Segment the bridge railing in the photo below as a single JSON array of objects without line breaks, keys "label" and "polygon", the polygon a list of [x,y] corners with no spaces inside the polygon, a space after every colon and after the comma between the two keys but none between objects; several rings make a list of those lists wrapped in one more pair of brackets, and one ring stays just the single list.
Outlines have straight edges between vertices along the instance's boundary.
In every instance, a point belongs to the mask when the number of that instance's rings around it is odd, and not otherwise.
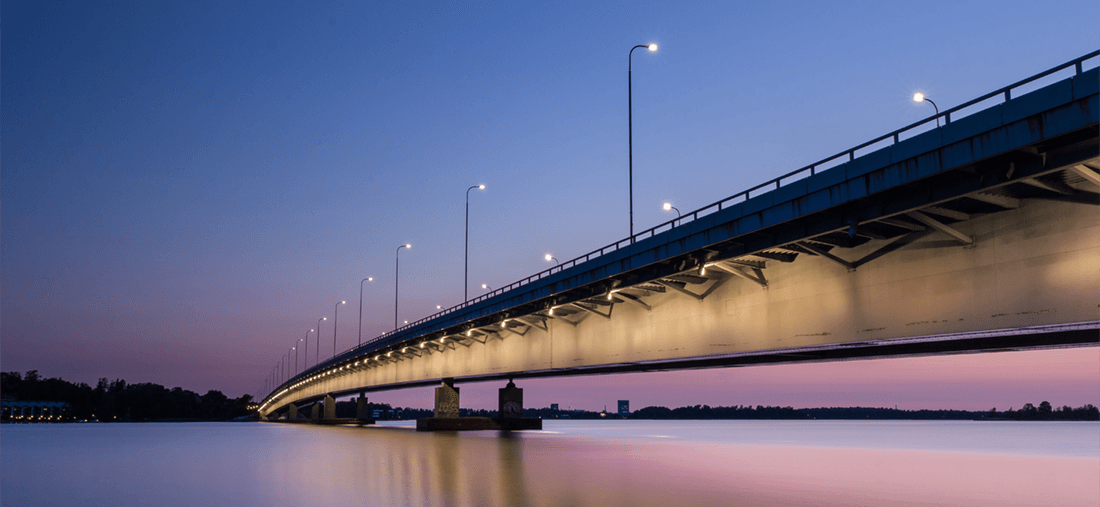
[{"label": "bridge railing", "polygon": [[[633,244],[639,240],[646,239],[680,226],[767,192],[782,188],[784,181],[788,184],[816,174],[819,168],[846,157],[849,162],[856,158],[856,152],[886,141],[891,145],[899,143],[902,135],[943,117],[946,125],[951,123],[951,115],[981,102],[1001,96],[1006,102],[1011,99],[1013,90],[1063,70],[1074,67],[1077,75],[1084,73],[1084,62],[1100,56],[1100,49],[1087,54],[969,101],[908,125],[745,190],[613,243],[561,263],[527,277],[395,329],[342,352],[336,356],[368,347],[373,343],[424,323],[469,307],[494,297]],[[831,165],[821,170],[832,168]]]}]

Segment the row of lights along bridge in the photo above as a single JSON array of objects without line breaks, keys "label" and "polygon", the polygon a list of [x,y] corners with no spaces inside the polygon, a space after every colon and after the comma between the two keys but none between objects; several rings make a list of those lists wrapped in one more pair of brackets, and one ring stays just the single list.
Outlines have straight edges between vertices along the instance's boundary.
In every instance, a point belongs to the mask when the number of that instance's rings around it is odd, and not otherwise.
[{"label": "row of lights along bridge", "polygon": [[[298,343],[306,347],[303,351],[302,370],[308,367],[307,361],[308,341],[309,333],[315,330],[310,328],[303,339],[299,339],[278,362],[265,382],[265,386],[259,397],[272,388],[298,372]],[[635,49],[645,48],[652,52],[657,50],[657,44],[633,46],[628,55],[628,182],[629,204],[629,230],[632,243],[634,234],[633,223],[632,135],[632,54]],[[469,301],[468,290],[468,249],[469,227],[469,195],[471,190],[478,189],[483,190],[487,187],[483,184],[470,186],[466,192],[465,240],[464,255],[464,301]],[[411,249],[411,244],[398,246],[395,256],[395,282],[394,329],[398,329],[399,263],[401,249]],[[363,278],[360,284],[359,307],[359,322],[358,343],[362,346],[362,313],[363,283],[373,281],[373,277]],[[337,351],[336,337],[338,310],[340,305],[347,303],[344,299],[335,304],[333,332],[333,358]],[[938,106],[921,92],[913,94],[913,101],[919,103],[927,101],[935,107],[937,126],[939,126],[939,115]],[[317,320],[315,364],[319,363],[320,324],[328,318],[324,317]],[[678,220],[681,216],[680,211],[669,202],[664,202],[663,211],[676,211]],[[548,253],[544,257],[546,261],[558,264],[558,260]],[[293,356],[294,360],[293,368],[289,368],[286,363]],[[482,290],[493,290],[486,284],[481,284]],[[442,309],[442,305],[437,305],[436,309]]]}]

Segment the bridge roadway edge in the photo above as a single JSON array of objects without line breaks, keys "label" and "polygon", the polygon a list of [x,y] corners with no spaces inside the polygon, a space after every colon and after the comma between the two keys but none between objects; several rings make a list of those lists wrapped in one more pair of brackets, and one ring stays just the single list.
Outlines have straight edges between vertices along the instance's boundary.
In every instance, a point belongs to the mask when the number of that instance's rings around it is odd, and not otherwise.
[{"label": "bridge roadway edge", "polygon": [[[853,221],[861,222],[898,214],[985,188],[992,188],[1049,172],[1052,165],[1075,163],[1097,153],[1097,69],[1092,69],[935,129],[859,157],[799,181],[733,205],[547,277],[465,309],[348,352],[307,371],[287,384],[371,352],[456,326],[468,329],[499,321],[502,316],[520,315],[612,290],[612,281],[624,286],[655,279],[711,259],[750,254],[816,234],[840,228]],[[753,364],[747,359],[713,358],[677,359],[662,363],[635,363],[577,370],[562,367],[526,372],[488,373],[476,379],[516,378]],[[1054,333],[1060,343],[1088,343],[1081,333],[1095,337],[1095,331],[1070,330]],[[350,388],[346,393],[428,385],[438,380],[430,379],[419,382]],[[805,360],[842,360],[843,353],[832,352],[808,356]],[[1010,177],[991,176],[1007,165],[1016,169]],[[893,348],[901,354],[913,353],[919,347],[913,344]],[[896,196],[898,187],[915,187],[923,191]],[[1046,159],[1036,157],[1037,146],[1043,150]],[[758,363],[781,361],[760,357]]]}]

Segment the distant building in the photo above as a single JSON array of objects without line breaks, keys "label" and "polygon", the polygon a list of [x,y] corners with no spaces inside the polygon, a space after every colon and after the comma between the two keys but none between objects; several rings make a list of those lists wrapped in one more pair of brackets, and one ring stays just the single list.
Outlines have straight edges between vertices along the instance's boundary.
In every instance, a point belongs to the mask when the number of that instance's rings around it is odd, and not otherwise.
[{"label": "distant building", "polygon": [[555,403],[553,403],[550,405],[550,409],[556,411],[560,410],[559,409],[559,404]]},{"label": "distant building", "polygon": [[629,416],[630,414],[629,404],[629,400],[618,400],[618,414],[622,416]]}]

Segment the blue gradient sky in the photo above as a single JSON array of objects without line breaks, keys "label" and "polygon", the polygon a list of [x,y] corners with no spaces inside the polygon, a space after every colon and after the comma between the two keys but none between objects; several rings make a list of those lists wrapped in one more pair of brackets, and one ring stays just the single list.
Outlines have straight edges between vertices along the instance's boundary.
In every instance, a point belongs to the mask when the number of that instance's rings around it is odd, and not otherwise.
[{"label": "blue gradient sky", "polygon": [[[412,321],[462,300],[464,190],[482,182],[489,188],[471,193],[470,293],[507,284],[546,267],[544,252],[564,260],[627,236],[625,59],[632,44],[658,43],[661,50],[634,58],[635,227],[642,230],[669,218],[659,207],[665,200],[691,210],[926,116],[931,108],[909,100],[918,89],[947,108],[1098,48],[1096,1],[1002,2],[868,2],[394,3],[372,2],[4,2],[0,34],[2,203],[0,359],[3,371],[37,369],[44,375],[93,383],[98,376],[239,394],[255,393],[273,364],[323,316],[321,357],[331,356],[333,303],[343,299],[337,348],[355,344],[359,279],[374,276],[365,296],[364,339],[392,329],[394,249],[411,242],[402,257],[400,317]],[[1098,351],[1093,349],[528,381],[528,403],[598,408],[629,397],[636,406],[659,403],[846,405],[979,408],[1018,406],[1042,396],[1056,404],[1097,403]],[[495,406],[494,385],[466,389],[465,406]],[[379,401],[428,406],[426,390],[375,395]]]}]

